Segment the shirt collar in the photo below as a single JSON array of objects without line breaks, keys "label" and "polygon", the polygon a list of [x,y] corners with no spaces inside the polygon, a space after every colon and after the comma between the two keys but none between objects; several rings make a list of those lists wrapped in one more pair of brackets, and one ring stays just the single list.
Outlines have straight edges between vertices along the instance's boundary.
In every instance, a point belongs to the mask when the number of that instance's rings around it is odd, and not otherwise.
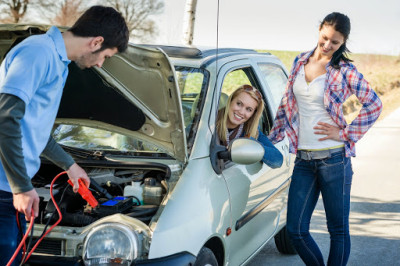
[{"label": "shirt collar", "polygon": [[299,63],[300,62],[303,64],[305,64],[308,60],[315,50],[316,48],[313,49],[313,50],[303,53],[299,59]]},{"label": "shirt collar", "polygon": [[65,45],[64,40],[61,33],[57,27],[53,26],[45,33],[53,40],[55,47],[62,61],[69,63],[72,61],[68,59]]},{"label": "shirt collar", "polygon": [[[310,57],[314,52],[316,48],[316,46],[313,50],[306,52],[300,56],[302,57],[299,58],[299,62],[301,62],[301,64],[304,64],[308,62],[308,60]],[[339,65],[340,67],[347,65],[347,64],[344,60],[340,60]],[[332,66],[330,61],[326,66],[326,70],[328,71]]]}]

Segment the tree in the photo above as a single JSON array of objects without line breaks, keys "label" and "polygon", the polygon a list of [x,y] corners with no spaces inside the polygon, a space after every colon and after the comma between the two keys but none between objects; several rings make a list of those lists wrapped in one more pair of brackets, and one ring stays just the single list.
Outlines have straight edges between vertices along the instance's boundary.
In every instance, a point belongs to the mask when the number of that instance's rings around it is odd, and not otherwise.
[{"label": "tree", "polygon": [[72,26],[79,17],[84,11],[87,6],[83,4],[83,0],[65,0],[61,1],[47,0],[36,0],[33,5],[34,5],[38,13],[40,13],[42,18],[46,19],[50,24],[54,24],[60,26]]},{"label": "tree", "polygon": [[191,45],[192,45],[193,41],[193,37],[195,21],[196,9],[197,4],[197,0],[186,0],[185,13],[183,25],[183,40],[184,44]]},{"label": "tree", "polygon": [[75,22],[80,16],[83,12],[81,8],[82,4],[82,0],[65,0],[63,4],[62,3],[60,11],[58,14],[52,21],[53,24],[67,26],[72,26]]},{"label": "tree", "polygon": [[104,0],[105,4],[109,5],[113,7],[120,12],[125,19],[130,33],[130,36],[135,39],[143,41],[148,41],[157,34],[157,30],[155,22],[150,16],[158,14],[162,12],[164,7],[164,3],[159,0]]},{"label": "tree", "polygon": [[11,23],[17,23],[23,18],[26,13],[29,4],[29,0],[0,0],[0,13],[2,17],[0,22]]}]

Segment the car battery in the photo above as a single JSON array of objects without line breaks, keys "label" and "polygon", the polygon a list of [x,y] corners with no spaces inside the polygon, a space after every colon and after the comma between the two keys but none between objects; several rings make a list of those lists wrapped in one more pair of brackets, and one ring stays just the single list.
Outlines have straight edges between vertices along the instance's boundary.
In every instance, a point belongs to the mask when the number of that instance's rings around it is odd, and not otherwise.
[{"label": "car battery", "polygon": [[131,198],[123,197],[118,196],[120,197],[115,197],[100,204],[99,205],[95,210],[95,211],[98,215],[102,217],[110,215],[117,213],[123,213],[128,210],[132,207],[134,203]]}]

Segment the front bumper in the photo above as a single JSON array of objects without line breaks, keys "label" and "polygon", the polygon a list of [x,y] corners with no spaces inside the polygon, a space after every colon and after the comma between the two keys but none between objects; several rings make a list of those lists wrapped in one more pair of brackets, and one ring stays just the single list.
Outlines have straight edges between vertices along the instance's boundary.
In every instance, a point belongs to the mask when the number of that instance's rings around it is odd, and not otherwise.
[{"label": "front bumper", "polygon": [[[141,265],[162,266],[173,265],[180,266],[193,265],[196,260],[195,256],[187,252],[183,252],[160,258],[145,260],[140,260],[136,261],[131,265],[136,265],[140,266]],[[84,265],[82,259],[75,257],[68,257],[48,256],[44,256],[32,255],[26,265],[33,266],[52,266],[56,265],[65,266],[80,266]]]},{"label": "front bumper", "polygon": [[174,265],[179,266],[194,265],[196,258],[195,256],[191,254],[186,252],[181,252],[183,253],[179,253],[164,257],[155,259],[136,261],[137,262],[133,265],[142,265],[161,266]]}]

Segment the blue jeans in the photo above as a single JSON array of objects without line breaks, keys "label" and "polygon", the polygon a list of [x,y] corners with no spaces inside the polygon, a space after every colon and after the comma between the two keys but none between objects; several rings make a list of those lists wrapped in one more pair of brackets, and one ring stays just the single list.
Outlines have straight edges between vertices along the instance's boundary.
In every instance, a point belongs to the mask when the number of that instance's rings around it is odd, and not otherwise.
[{"label": "blue jeans", "polygon": [[[22,235],[19,230],[16,218],[16,211],[13,205],[13,197],[12,193],[6,192],[0,190],[0,255],[0,266],[6,265],[14,253],[20,242],[22,238]],[[26,223],[24,215],[20,214],[19,217],[22,229],[22,233],[24,233],[26,228]],[[19,265],[22,258],[22,247],[19,254],[14,261],[12,265]]]},{"label": "blue jeans", "polygon": [[306,265],[324,265],[324,260],[320,250],[309,232],[310,222],[312,215],[321,192],[325,210],[328,230],[330,235],[330,250],[327,264],[333,266],[346,265],[350,252],[349,218],[351,182],[353,173],[351,165],[351,159],[346,157],[343,152],[332,153],[330,158],[323,159],[305,160],[296,157],[289,193],[287,216],[287,229],[292,242],[301,258]]}]

